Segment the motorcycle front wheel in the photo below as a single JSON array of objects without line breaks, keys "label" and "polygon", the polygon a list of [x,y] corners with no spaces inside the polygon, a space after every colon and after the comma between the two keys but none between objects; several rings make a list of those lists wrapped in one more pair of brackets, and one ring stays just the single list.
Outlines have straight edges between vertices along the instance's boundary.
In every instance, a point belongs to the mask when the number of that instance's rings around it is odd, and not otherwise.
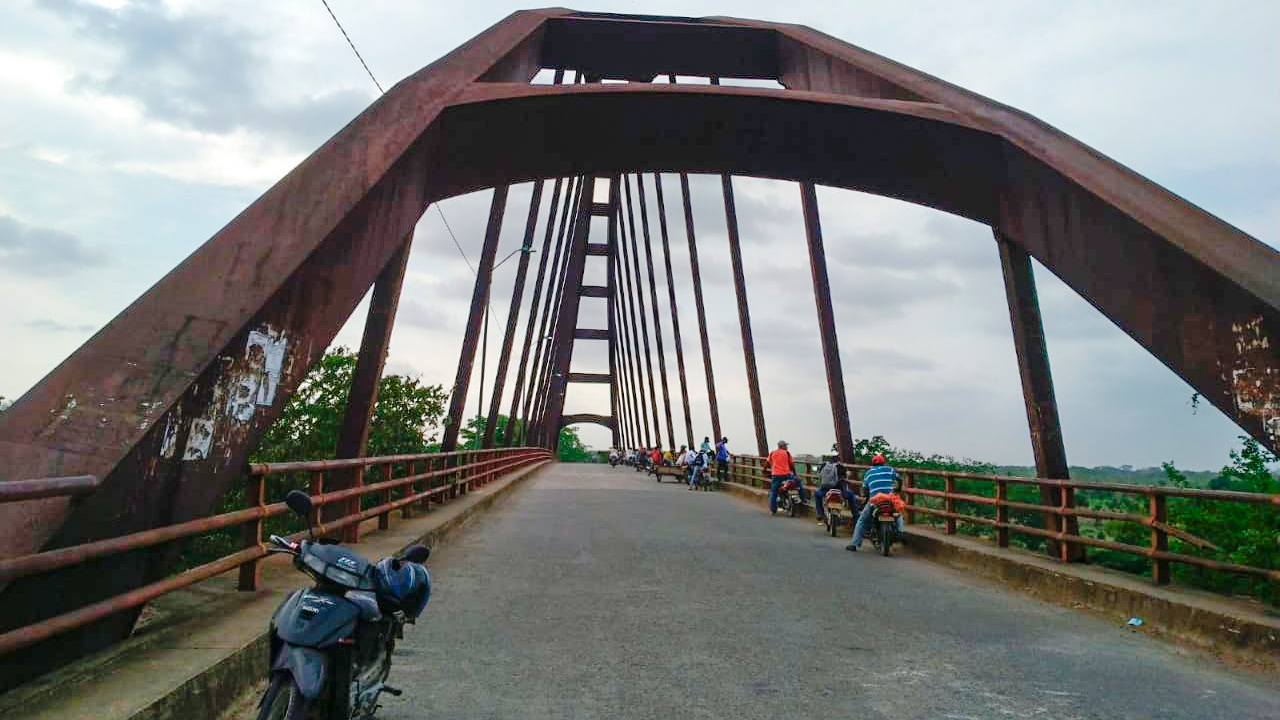
[{"label": "motorcycle front wheel", "polygon": [[273,677],[259,705],[257,720],[302,720],[306,717],[311,703],[302,694],[291,674],[284,672],[276,672]]}]

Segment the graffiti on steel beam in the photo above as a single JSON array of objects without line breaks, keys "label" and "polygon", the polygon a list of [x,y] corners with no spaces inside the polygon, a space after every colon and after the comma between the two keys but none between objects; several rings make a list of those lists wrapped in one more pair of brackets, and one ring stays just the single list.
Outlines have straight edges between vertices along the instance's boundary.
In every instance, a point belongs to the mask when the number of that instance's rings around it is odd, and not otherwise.
[{"label": "graffiti on steel beam", "polygon": [[1257,417],[1272,442],[1280,442],[1280,369],[1273,365],[1274,355],[1269,351],[1271,343],[1264,329],[1264,318],[1259,316],[1243,324],[1233,322],[1231,329],[1234,339],[1235,356],[1228,378],[1223,374],[1231,390],[1233,402],[1240,413]]},{"label": "graffiti on steel beam", "polygon": [[[224,367],[219,380],[211,389],[211,399],[204,414],[190,420],[183,459],[188,461],[209,459],[220,420],[224,415],[235,427],[250,422],[259,407],[269,407],[273,405],[284,367],[289,341],[284,331],[264,324],[260,329],[252,330],[248,333],[242,357],[222,356],[218,360]],[[175,408],[175,415],[168,420],[162,445],[162,456],[171,457],[176,448],[177,428],[180,423],[180,408]]]}]

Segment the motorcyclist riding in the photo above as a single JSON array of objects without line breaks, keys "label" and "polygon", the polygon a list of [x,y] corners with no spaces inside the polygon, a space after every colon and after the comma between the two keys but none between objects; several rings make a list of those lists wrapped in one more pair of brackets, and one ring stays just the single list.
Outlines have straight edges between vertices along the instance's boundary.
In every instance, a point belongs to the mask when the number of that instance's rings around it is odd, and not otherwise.
[{"label": "motorcyclist riding", "polygon": [[[869,499],[881,493],[891,494],[895,492],[899,477],[894,468],[886,463],[885,458],[877,453],[872,459],[872,467],[865,472],[862,479],[862,490],[864,498]],[[859,548],[866,524],[874,508],[874,503],[866,502],[858,518],[850,543],[845,549],[856,552]],[[897,528],[900,535],[904,530],[903,520],[900,515],[897,519]]]},{"label": "motorcyclist riding", "polygon": [[789,452],[787,441],[780,440],[777,444],[777,448],[767,457],[767,466],[771,481],[769,496],[769,510],[771,515],[776,514],[778,493],[783,483],[789,479],[796,480],[801,499],[803,502],[805,494],[802,480],[796,475],[794,460]]},{"label": "motorcyclist riding", "polygon": [[709,463],[708,453],[701,451],[694,453],[691,448],[688,454],[692,457],[688,462],[689,467],[688,476],[688,483],[690,491],[696,489],[698,474],[707,472]]},{"label": "motorcyclist riding", "polygon": [[848,488],[845,468],[834,458],[828,458],[820,470],[821,486],[815,494],[815,514],[819,525],[825,525],[825,509],[824,502],[827,492],[833,489],[839,489],[852,512],[856,512],[858,505],[855,493]]}]

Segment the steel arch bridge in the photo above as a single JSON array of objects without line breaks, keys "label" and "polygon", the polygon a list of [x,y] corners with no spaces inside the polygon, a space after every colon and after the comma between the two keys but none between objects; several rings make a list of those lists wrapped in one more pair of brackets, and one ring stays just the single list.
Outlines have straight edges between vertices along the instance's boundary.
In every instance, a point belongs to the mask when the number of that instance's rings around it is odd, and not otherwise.
[{"label": "steel arch bridge", "polygon": [[[514,443],[493,433],[504,399],[531,444],[552,447],[565,423],[594,422],[610,428],[617,444],[645,445],[677,434],[658,313],[653,237],[667,254],[669,224],[686,223],[713,429],[720,430],[702,302],[687,173],[721,175],[757,446],[764,454],[765,431],[734,209],[733,174],[797,181],[804,213],[836,438],[846,457],[852,448],[835,322],[830,302],[815,184],[853,189],[919,204],[988,224],[1002,264],[1038,475],[1064,479],[1068,473],[1029,258],[1034,257],[1264,445],[1280,451],[1280,253],[1031,116],[808,28],[740,19],[621,16],[546,9],[517,12],[392,88],[52,371],[0,418],[0,481],[92,475],[86,496],[0,505],[0,554],[9,557],[73,546],[201,517],[238,476],[251,450],[370,287],[373,296],[337,456],[360,457],[394,318],[414,225],[431,202],[489,187],[494,195],[443,447],[455,447],[509,184],[535,182],[524,246],[537,242],[537,209],[548,184],[552,203],[523,334],[517,326],[531,257],[522,253],[488,418],[485,445]],[[165,577],[176,549],[163,545],[85,562],[56,572],[4,581],[0,633],[72,611]],[[48,666],[126,636],[138,613],[129,609],[25,649],[23,661]],[[565,388],[575,381],[610,385],[608,414],[564,415]],[[644,174],[679,174],[683,208],[646,207]],[[579,341],[608,342],[609,374],[570,373],[572,350]],[[609,306],[607,328],[578,327],[579,298],[603,297]],[[686,435],[693,441],[679,327],[675,346]],[[589,262],[607,263],[607,285],[583,284]],[[720,78],[774,80],[781,90],[723,85]],[[511,357],[517,357],[514,398],[501,398]],[[529,82],[545,68],[556,72],[551,86]],[[653,379],[650,338],[656,338],[660,383]],[[676,84],[676,76],[711,78],[710,85]],[[531,345],[536,326],[554,342]],[[591,229],[593,216],[607,221],[603,236]],[[607,202],[595,202],[598,184],[608,185]]]}]

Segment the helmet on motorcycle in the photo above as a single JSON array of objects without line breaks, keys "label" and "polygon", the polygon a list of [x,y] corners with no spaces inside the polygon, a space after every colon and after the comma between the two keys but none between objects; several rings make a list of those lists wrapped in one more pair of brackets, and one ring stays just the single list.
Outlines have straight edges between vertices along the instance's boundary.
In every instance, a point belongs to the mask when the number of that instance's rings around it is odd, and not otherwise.
[{"label": "helmet on motorcycle", "polygon": [[880,454],[873,455],[872,462],[871,460],[872,465],[882,465],[886,463],[884,456]]},{"label": "helmet on motorcycle", "polygon": [[376,564],[374,572],[378,598],[386,609],[403,611],[410,619],[418,617],[429,600],[430,592],[430,576],[426,567],[417,563],[398,560],[392,557],[385,557]]}]

